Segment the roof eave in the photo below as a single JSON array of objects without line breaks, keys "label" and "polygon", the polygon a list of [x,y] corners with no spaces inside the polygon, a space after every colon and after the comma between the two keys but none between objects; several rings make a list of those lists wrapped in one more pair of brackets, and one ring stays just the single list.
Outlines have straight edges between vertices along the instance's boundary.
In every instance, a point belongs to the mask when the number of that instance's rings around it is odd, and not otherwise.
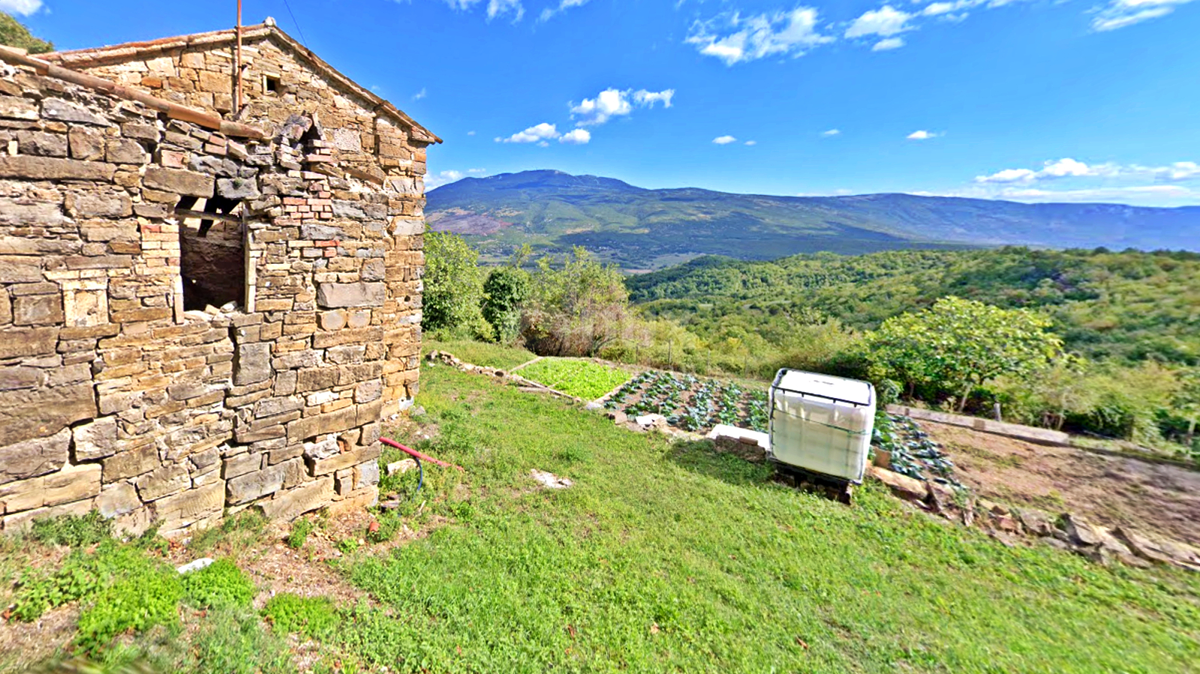
[{"label": "roof eave", "polygon": [[[243,40],[265,37],[275,37],[302,56],[325,75],[373,104],[375,112],[382,111],[410,129],[413,140],[430,144],[439,144],[444,141],[392,104],[346,76],[277,26],[270,22],[241,28]],[[220,44],[236,40],[237,34],[236,28],[223,30],[87,49],[63,51],[40,55],[41,59],[64,66],[84,66],[136,55],[149,51],[164,51],[172,49]]]}]

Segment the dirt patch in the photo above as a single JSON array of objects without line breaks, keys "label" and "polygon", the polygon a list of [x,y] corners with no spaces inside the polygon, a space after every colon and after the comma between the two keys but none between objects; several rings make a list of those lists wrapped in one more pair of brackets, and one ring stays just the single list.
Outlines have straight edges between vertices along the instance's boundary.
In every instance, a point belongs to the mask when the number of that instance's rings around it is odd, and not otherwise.
[{"label": "dirt patch", "polygon": [[53,656],[66,648],[74,636],[80,612],[77,602],[72,604],[48,611],[40,619],[27,623],[16,621],[4,623],[0,628],[0,671],[23,671],[13,666],[40,662]]},{"label": "dirt patch", "polygon": [[1200,520],[1200,472],[1177,466],[1096,454],[1076,448],[1042,446],[958,427],[922,421],[921,425],[955,462],[957,478],[980,496],[993,500],[1038,508],[1052,514],[1071,512],[1108,527],[1126,525],[1148,533],[1153,532],[1194,545],[1200,544],[1200,529],[1195,523]]}]

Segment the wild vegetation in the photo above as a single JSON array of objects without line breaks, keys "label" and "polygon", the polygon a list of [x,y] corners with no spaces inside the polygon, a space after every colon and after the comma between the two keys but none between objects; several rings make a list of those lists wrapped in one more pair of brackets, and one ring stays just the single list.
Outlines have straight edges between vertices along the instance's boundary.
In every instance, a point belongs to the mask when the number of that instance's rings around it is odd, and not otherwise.
[{"label": "wild vegetation", "polygon": [[[630,277],[618,287],[618,271],[579,248],[564,260],[543,256],[531,271],[514,262],[491,272],[521,277],[526,299],[505,304],[510,326],[520,313],[518,340],[540,355],[589,356],[705,375],[738,375],[770,379],[779,368],[791,367],[875,381],[885,401],[898,396],[952,409],[991,415],[997,403],[1008,420],[1126,440],[1183,453],[1197,453],[1197,370],[1200,360],[1200,254],[1092,251],[1047,251],[1007,248],[987,251],[892,251],[850,258],[824,253],[758,263],[708,257],[656,273]],[[471,333],[470,327],[426,320],[435,337]],[[455,278],[478,278],[467,268]]]},{"label": "wild vegetation", "polygon": [[26,50],[31,54],[45,53],[54,51],[53,43],[34,37],[27,28],[8,13],[0,12],[0,44]]}]

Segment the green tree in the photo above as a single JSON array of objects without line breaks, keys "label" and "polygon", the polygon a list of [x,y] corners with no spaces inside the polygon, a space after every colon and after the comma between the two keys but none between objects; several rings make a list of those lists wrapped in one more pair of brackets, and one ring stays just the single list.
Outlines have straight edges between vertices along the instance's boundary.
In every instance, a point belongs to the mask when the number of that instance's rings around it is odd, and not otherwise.
[{"label": "green tree", "polygon": [[1197,426],[1200,422],[1200,367],[1182,371],[1178,376],[1179,386],[1172,399],[1172,408],[1189,423],[1184,445],[1191,448],[1195,439]]},{"label": "green tree", "polygon": [[425,234],[424,246],[426,261],[424,283],[422,327],[425,331],[464,334],[475,336],[490,336],[490,328],[481,315],[481,302],[483,298],[483,276],[478,264],[479,253],[473,249],[460,236],[442,232],[429,232]]},{"label": "green tree", "polygon": [[1050,319],[1024,309],[1009,310],[955,297],[945,297],[928,309],[889,318],[868,340],[873,362],[882,376],[915,385],[961,394],[958,409],[963,410],[974,389],[999,376],[1028,373],[1046,367],[1062,352],[1062,340],[1049,331]]},{"label": "green tree", "polygon": [[603,347],[622,337],[633,321],[629,311],[628,294],[618,267],[603,264],[584,248],[576,247],[560,268],[555,268],[551,257],[540,258],[521,320],[521,331],[530,349],[541,355],[594,355]]},{"label": "green tree", "polygon": [[530,277],[527,271],[511,266],[494,268],[488,275],[483,285],[483,293],[484,297],[482,309],[483,317],[493,328],[497,341],[506,344],[510,344],[516,341],[520,334],[521,305],[530,293]]},{"label": "green tree", "polygon": [[47,53],[54,51],[53,43],[34,37],[26,27],[9,14],[0,11],[0,44],[26,50],[31,54]]}]

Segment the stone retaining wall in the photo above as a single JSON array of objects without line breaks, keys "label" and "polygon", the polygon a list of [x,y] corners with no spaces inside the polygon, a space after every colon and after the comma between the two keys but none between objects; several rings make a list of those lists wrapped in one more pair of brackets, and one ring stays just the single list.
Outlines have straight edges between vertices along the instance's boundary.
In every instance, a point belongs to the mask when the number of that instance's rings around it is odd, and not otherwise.
[{"label": "stone retaining wall", "polygon": [[[0,64],[0,303],[0,526],[19,530],[38,517],[98,509],[126,531],[139,532],[157,522],[168,536],[178,536],[252,505],[281,520],[334,503],[365,506],[377,498],[380,420],[401,410],[416,393],[420,337],[424,150],[428,143],[374,110],[374,105],[334,86],[267,31],[254,49],[253,68],[272,70],[290,91],[250,99],[237,121],[262,129],[263,139],[232,138],[158,112],[136,101]],[[229,64],[222,45],[142,57],[136,51],[104,66],[107,76],[128,80],[124,73],[174,72],[160,94],[186,90],[185,102],[220,112],[231,79],[211,75]],[[238,205],[208,220],[177,213],[222,203]]]}]

